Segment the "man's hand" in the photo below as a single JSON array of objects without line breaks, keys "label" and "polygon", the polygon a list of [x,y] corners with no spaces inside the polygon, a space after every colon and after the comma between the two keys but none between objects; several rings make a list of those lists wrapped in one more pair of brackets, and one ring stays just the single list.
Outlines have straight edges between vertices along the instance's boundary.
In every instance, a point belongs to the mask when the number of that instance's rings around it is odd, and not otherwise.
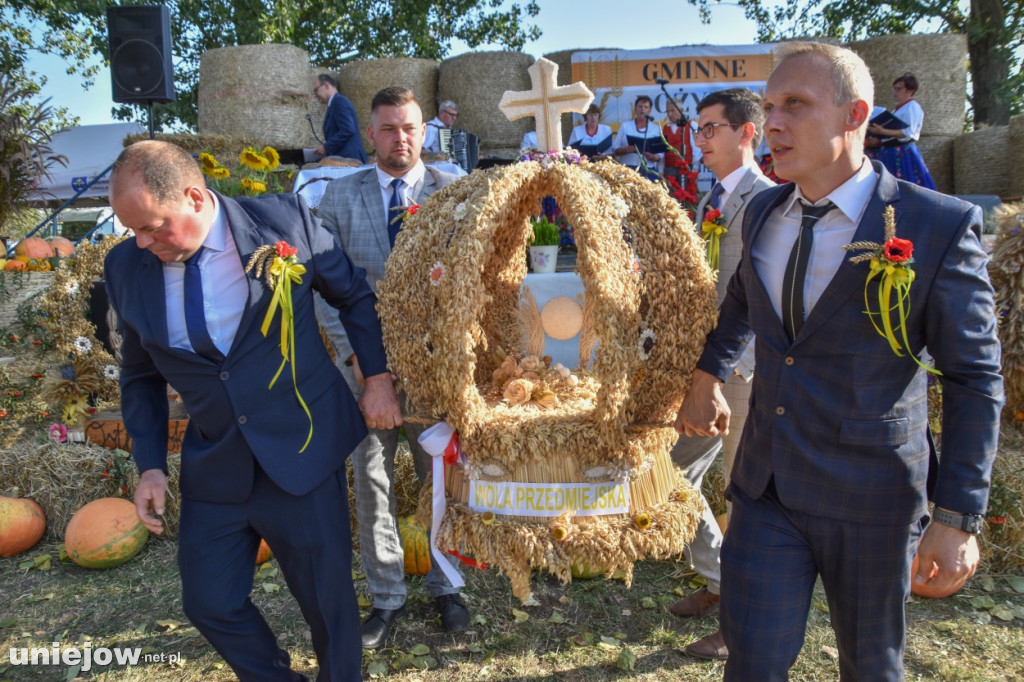
[{"label": "man's hand", "polygon": [[393,384],[394,378],[388,371],[365,378],[364,389],[359,401],[359,406],[367,426],[374,429],[390,429],[401,425],[403,420],[399,403]]},{"label": "man's hand", "polygon": [[167,485],[167,476],[161,469],[148,469],[141,474],[139,483],[134,496],[134,502],[139,519],[148,530],[158,535],[163,532],[163,523],[161,518],[165,511],[165,505]]},{"label": "man's hand", "polygon": [[324,145],[320,144],[314,151],[314,153],[319,156],[327,156],[327,153]]},{"label": "man's hand", "polygon": [[920,585],[927,584],[929,588],[940,594],[951,594],[957,590],[975,573],[980,556],[976,537],[962,530],[933,521],[927,527],[918,547],[918,565],[917,574],[911,577],[913,582]]},{"label": "man's hand", "polygon": [[675,423],[675,431],[690,437],[700,435],[710,437],[727,434],[731,412],[721,390],[723,382],[713,375],[695,368],[690,390],[683,401]]}]

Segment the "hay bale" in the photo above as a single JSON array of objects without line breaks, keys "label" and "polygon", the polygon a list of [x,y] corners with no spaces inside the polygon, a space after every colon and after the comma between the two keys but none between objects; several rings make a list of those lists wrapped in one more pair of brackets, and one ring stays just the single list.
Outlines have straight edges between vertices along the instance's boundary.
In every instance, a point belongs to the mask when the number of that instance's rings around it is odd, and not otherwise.
[{"label": "hay bale", "polygon": [[939,192],[954,193],[953,152],[955,136],[922,136],[917,145]]},{"label": "hay bale", "polygon": [[198,132],[252,137],[259,140],[261,145],[270,145],[280,149],[314,146],[305,117],[310,108],[312,80],[309,76],[309,60],[306,52],[292,45],[267,44],[234,46],[210,50],[201,54],[198,99]]},{"label": "hay bale", "polygon": [[987,573],[1020,573],[1024,568],[1024,510],[1021,503],[1021,494],[1024,489],[1024,434],[1021,430],[1022,421],[1005,423],[1001,430],[999,451],[993,466],[992,483],[988,510],[986,514],[988,521],[987,528],[980,538],[981,561],[979,571]]},{"label": "hay bale", "polygon": [[437,91],[439,64],[435,60],[415,58],[386,58],[351,62],[341,66],[339,70],[339,90],[352,101],[359,119],[364,147],[372,149],[364,129],[371,123],[371,102],[375,94],[384,87],[396,86],[408,88],[416,95],[422,109],[424,121],[430,120],[437,111]]},{"label": "hay bale", "polygon": [[917,77],[920,86],[915,96],[925,113],[922,135],[957,135],[964,131],[967,72],[967,38],[963,34],[940,33],[941,34],[888,35],[851,43],[849,47],[858,53],[870,68],[875,86],[875,103],[889,108],[893,106],[891,85],[896,78],[909,71]]},{"label": "hay bale", "polygon": [[1011,200],[1018,200],[1024,196],[1024,115],[1012,116],[1008,125],[1009,142],[1007,153],[1008,161],[1012,175],[1008,193]]},{"label": "hay bale", "polygon": [[[42,506],[47,517],[46,537],[52,541],[62,540],[67,523],[75,512],[87,503],[100,498],[121,496],[130,499],[138,483],[138,475],[133,462],[123,460],[118,452],[88,444],[67,443],[59,444],[51,440],[41,443],[34,439],[22,441],[8,448],[0,450],[0,495],[30,497]],[[173,536],[177,532],[180,506],[180,497],[178,490],[179,456],[168,456],[169,487],[165,516],[166,531]],[[123,495],[117,489],[123,485]]]},{"label": "hay bale", "polygon": [[518,148],[524,134],[534,128],[533,120],[528,117],[510,122],[497,107],[505,90],[530,90],[531,84],[528,69],[535,60],[532,56],[517,52],[501,51],[497,52],[472,52],[442,61],[439,72],[439,100],[451,99],[460,107],[458,126],[480,137],[480,156],[498,148]]},{"label": "hay bale", "polygon": [[954,140],[954,187],[958,194],[993,194],[1005,197],[1012,195],[1012,182],[1013,170],[1010,157],[1007,153],[1010,144],[1008,126],[996,126],[962,134]]}]

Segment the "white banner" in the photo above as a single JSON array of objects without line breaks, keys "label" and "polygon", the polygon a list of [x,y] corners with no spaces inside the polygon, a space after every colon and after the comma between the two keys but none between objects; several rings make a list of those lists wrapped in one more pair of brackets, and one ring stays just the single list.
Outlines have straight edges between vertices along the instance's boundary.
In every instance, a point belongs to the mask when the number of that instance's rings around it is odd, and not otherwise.
[{"label": "white banner", "polygon": [[556,517],[567,513],[580,516],[623,514],[629,512],[629,485],[609,482],[599,483],[547,483],[470,481],[469,507],[477,512],[491,511],[496,514],[525,516]]}]

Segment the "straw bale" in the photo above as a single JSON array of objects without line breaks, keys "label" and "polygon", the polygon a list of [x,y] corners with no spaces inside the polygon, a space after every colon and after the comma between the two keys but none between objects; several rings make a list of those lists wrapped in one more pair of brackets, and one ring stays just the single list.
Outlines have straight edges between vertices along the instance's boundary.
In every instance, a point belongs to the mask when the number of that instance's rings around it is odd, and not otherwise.
[{"label": "straw bale", "polygon": [[532,56],[518,52],[498,51],[494,52],[472,52],[447,59],[440,64],[438,101],[450,99],[459,105],[458,127],[475,134],[480,138],[480,155],[496,148],[518,148],[524,134],[533,129],[533,121],[529,117],[509,121],[497,106],[506,90],[521,91],[530,89],[531,83],[527,70],[535,60]]},{"label": "straw bale", "polygon": [[198,97],[198,129],[200,133],[216,133],[255,137],[262,144],[284,149],[311,146],[309,128],[305,116],[310,110],[312,80],[309,76],[309,60],[306,52],[292,45],[268,44],[224,47],[203,52],[200,59],[200,77]]},{"label": "straw bale", "polygon": [[1021,429],[1024,422],[1014,420],[1005,422],[1001,430],[999,451],[993,466],[992,483],[990,494],[987,528],[980,538],[981,561],[979,571],[989,573],[1021,573],[1024,568],[1024,507],[1021,502],[1021,496],[1024,492],[1024,433]]},{"label": "straw bale", "polygon": [[1015,200],[1024,196],[1024,115],[1012,116],[1009,123],[1009,143],[1007,151],[1007,156],[1012,173],[1012,177],[1009,189],[1009,197]]},{"label": "straw bale", "polygon": [[339,67],[339,90],[352,101],[361,124],[360,129],[366,149],[373,149],[364,131],[370,122],[372,97],[384,87],[399,86],[412,90],[420,104],[425,122],[436,114],[438,101],[436,97],[439,71],[439,64],[435,60],[416,58],[383,58],[349,62]]},{"label": "straw bale", "polygon": [[906,34],[882,36],[852,43],[848,45],[861,56],[870,68],[875,87],[875,104],[889,108],[893,106],[891,85],[896,78],[907,72],[913,73],[919,81],[919,89],[915,96],[925,114],[921,135],[958,135],[964,131],[967,72],[967,37],[961,34],[940,33],[936,34]]},{"label": "straw bale", "polygon": [[18,319],[17,314],[20,307],[27,304],[38,306],[38,300],[50,287],[54,279],[54,272],[28,272],[0,271],[0,329],[12,326]]},{"label": "straw bale", "polygon": [[[100,498],[124,496],[130,500],[138,483],[138,475],[134,464],[128,462],[123,480],[119,480],[110,464],[119,453],[91,444],[67,443],[60,444],[50,440],[43,443],[33,440],[27,440],[0,450],[0,495],[32,498],[42,506],[47,518],[46,538],[55,541],[62,540],[68,521],[75,512],[89,502]],[[180,502],[178,490],[179,456],[169,455],[167,463],[169,475],[165,520],[167,532],[173,535],[177,533]],[[121,485],[125,486],[122,494],[117,490]]]},{"label": "straw bale", "polygon": [[1012,179],[1011,156],[1006,153],[1009,146],[1009,133],[1008,126],[995,126],[962,134],[954,140],[954,186],[958,194],[991,194],[1009,197],[1012,193]]},{"label": "straw bale", "polygon": [[955,136],[923,136],[916,142],[938,191],[952,194],[954,190],[954,179],[953,152]]}]

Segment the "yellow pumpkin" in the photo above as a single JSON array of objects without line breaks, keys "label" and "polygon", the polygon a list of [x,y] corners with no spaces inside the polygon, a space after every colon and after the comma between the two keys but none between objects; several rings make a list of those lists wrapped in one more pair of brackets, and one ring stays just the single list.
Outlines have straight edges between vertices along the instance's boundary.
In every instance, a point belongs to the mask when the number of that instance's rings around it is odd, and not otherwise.
[{"label": "yellow pumpkin", "polygon": [[[578,561],[574,561],[570,566],[571,575],[575,579],[592,579],[604,576],[608,569],[606,566],[598,565],[592,565],[586,562]],[[624,579],[625,575],[624,571],[620,570],[612,574],[612,579]]]},{"label": "yellow pumpkin", "polygon": [[138,517],[133,502],[123,498],[103,498],[86,504],[74,514],[65,531],[65,549],[69,557],[77,564],[86,568],[110,568],[126,562],[140,551],[148,538],[149,531],[144,527]]},{"label": "yellow pumpkin", "polygon": [[33,500],[25,498],[13,498],[0,496],[0,556],[10,557],[30,549],[36,545],[43,536],[46,526],[46,517],[40,505]]},{"label": "yellow pumpkin", "polygon": [[258,565],[262,564],[271,559],[273,555],[272,551],[265,539],[261,539],[255,562]]},{"label": "yellow pumpkin", "polygon": [[399,520],[399,529],[404,555],[404,570],[407,575],[426,575],[431,567],[429,535],[426,529],[416,520],[415,515],[410,515]]}]

